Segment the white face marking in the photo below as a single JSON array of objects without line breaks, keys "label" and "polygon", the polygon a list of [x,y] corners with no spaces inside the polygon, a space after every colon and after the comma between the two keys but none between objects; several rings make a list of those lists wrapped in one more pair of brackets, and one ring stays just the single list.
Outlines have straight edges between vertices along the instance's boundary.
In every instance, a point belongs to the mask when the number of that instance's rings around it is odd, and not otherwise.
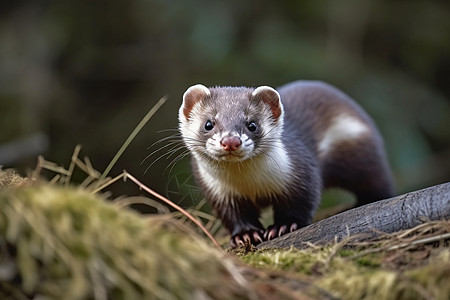
[{"label": "white face marking", "polygon": [[[254,154],[254,144],[253,140],[249,139],[247,135],[244,134],[240,135],[234,132],[224,132],[220,133],[217,133],[207,140],[205,147],[205,152],[213,159],[218,161],[235,162],[246,160],[251,158]],[[221,140],[227,136],[234,136],[239,138],[242,143],[238,149],[231,152],[225,150],[221,144]]]},{"label": "white face marking", "polygon": [[[179,112],[179,129],[188,149],[192,152],[199,151],[203,151],[203,146],[199,147],[199,143],[194,141],[199,141],[198,129],[204,126],[200,118],[193,117],[188,120],[185,116],[183,112],[184,105],[181,105]],[[192,115],[195,116],[201,114],[202,108],[200,104],[196,104],[192,109]]]},{"label": "white face marking", "polygon": [[318,145],[318,150],[321,155],[325,154],[331,151],[333,147],[342,142],[357,139],[361,136],[365,134],[370,132],[370,128],[365,124],[361,121],[352,116],[346,115],[340,115],[335,117],[330,127],[327,128],[323,136]]}]

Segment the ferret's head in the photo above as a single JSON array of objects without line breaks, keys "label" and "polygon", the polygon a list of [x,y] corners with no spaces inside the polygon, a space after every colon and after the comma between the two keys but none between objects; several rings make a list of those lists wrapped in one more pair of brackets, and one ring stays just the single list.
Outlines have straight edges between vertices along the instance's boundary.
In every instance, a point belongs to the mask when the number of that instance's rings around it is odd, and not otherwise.
[{"label": "ferret's head", "polygon": [[255,89],[243,87],[222,87],[208,88],[199,84],[187,89],[183,96],[183,102],[179,110],[179,128],[185,143],[190,151],[198,158],[203,157],[216,161],[229,162],[240,162],[254,157],[271,149],[280,138],[282,130],[284,113],[279,93],[273,88],[266,86],[262,86]]}]

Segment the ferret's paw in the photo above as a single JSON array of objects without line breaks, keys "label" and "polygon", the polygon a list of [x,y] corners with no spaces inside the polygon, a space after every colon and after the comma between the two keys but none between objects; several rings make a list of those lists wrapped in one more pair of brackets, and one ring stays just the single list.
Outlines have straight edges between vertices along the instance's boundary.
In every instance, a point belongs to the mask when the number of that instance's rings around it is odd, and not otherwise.
[{"label": "ferret's paw", "polygon": [[244,245],[249,244],[256,245],[262,242],[263,242],[263,237],[264,231],[262,230],[247,230],[249,231],[244,231],[231,237],[230,242],[231,246],[234,248]]},{"label": "ferret's paw", "polygon": [[283,235],[294,231],[298,229],[298,224],[296,223],[292,223],[290,224],[276,225],[272,225],[268,227],[264,234],[264,240],[271,240],[275,238],[279,237]]}]

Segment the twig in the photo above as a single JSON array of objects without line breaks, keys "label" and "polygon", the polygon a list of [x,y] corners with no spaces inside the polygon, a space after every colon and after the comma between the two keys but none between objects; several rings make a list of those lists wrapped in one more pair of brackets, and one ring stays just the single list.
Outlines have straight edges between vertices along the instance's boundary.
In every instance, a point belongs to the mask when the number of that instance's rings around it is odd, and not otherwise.
[{"label": "twig", "polygon": [[[123,173],[114,178],[109,180],[101,185],[91,192],[92,194],[96,194],[97,193],[106,187],[119,180],[120,179],[124,178],[124,180],[126,179],[126,175]],[[104,182],[102,181],[98,180],[100,181],[98,182]]]},{"label": "twig", "polygon": [[130,197],[119,199],[114,200],[113,203],[120,208],[121,208],[135,204],[143,204],[154,208],[159,212],[163,214],[167,214],[171,212],[170,211],[168,207],[155,200],[146,197],[140,196],[136,196],[134,197]]},{"label": "twig", "polygon": [[67,176],[66,176],[64,181],[65,186],[67,186],[70,182],[72,176],[76,163],[76,159],[77,159],[81,149],[81,146],[77,144],[72,155],[71,159],[71,163],[70,163]]},{"label": "twig", "polygon": [[154,191],[146,186],[133,176],[126,171],[125,170],[123,174],[124,178],[128,178],[136,184],[142,189],[154,196],[163,201],[177,210],[181,212],[199,227],[204,232],[217,248],[221,250],[222,249],[218,243],[205,227],[204,228],[203,224],[196,219],[194,217],[181,207],[177,205],[168,199]]},{"label": "twig", "polygon": [[124,170],[122,174],[119,175],[98,187],[90,193],[95,194],[102,190],[102,189],[119,180],[123,178],[124,180],[129,179],[139,186],[139,188],[144,190],[150,194],[176,209],[188,218],[202,230],[208,237],[218,249],[222,249],[218,243],[210,233],[204,226],[204,225],[192,216],[192,215],[182,208],[163,196],[149,188],[129,173]]},{"label": "twig", "polygon": [[352,260],[369,254],[381,252],[386,251],[390,251],[407,247],[412,246],[420,245],[447,239],[450,239],[450,233],[442,233],[444,234],[440,234],[410,241],[404,242],[394,245],[384,245],[380,247],[368,249],[347,258],[350,260]]},{"label": "twig", "polygon": [[41,171],[42,171],[42,166],[44,161],[44,157],[41,155],[39,155],[38,158],[37,164],[35,169],[32,174],[31,178],[33,181],[37,180],[38,176],[39,176]]},{"label": "twig", "polygon": [[406,242],[401,244],[395,245],[392,246],[386,249],[388,251],[406,247],[409,246],[424,244],[438,241],[448,239],[450,238],[450,233],[444,233],[446,234],[441,234],[434,236],[432,236],[417,240],[410,242]]},{"label": "twig", "polygon": [[43,169],[46,169],[56,173],[58,173],[65,176],[69,175],[69,171],[60,166],[59,166],[55,163],[47,161],[44,159],[40,162],[41,164],[41,166],[39,166]]}]

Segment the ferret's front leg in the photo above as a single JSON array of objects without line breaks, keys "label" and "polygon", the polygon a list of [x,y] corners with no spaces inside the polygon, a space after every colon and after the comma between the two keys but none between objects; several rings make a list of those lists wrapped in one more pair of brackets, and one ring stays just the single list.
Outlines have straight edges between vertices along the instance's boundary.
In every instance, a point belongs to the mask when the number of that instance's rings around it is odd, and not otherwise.
[{"label": "ferret's front leg", "polygon": [[250,243],[256,245],[263,241],[264,228],[259,220],[260,210],[249,200],[243,199],[239,199],[239,201],[234,200],[233,204],[213,206],[223,224],[231,234],[230,243],[233,248],[237,247],[246,243]]},{"label": "ferret's front leg", "polygon": [[312,220],[312,207],[315,203],[314,200],[302,199],[290,200],[292,199],[283,199],[283,201],[279,201],[273,208],[274,212],[274,224],[268,227],[264,234],[264,240],[271,240],[278,237],[283,235],[294,231],[310,224]]}]

